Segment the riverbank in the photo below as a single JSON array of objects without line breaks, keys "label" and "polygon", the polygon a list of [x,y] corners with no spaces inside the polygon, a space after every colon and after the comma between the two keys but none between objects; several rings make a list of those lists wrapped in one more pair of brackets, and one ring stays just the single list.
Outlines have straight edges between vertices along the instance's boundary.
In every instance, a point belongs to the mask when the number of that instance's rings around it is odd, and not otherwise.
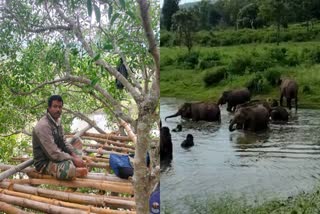
[{"label": "riverbank", "polygon": [[[312,193],[301,193],[294,197],[290,197],[284,200],[274,200],[266,202],[262,204],[256,205],[251,205],[242,197],[238,198],[227,196],[219,198],[210,198],[204,202],[198,199],[192,198],[185,199],[184,203],[186,207],[186,210],[191,210],[190,214],[191,213],[221,214],[237,214],[241,213],[250,214],[285,214],[289,213],[294,214],[305,213],[311,214],[318,213],[320,209],[320,186]],[[165,203],[165,207],[163,207],[164,213],[168,214],[175,213],[170,206],[170,203]]]},{"label": "riverbank", "polygon": [[[160,81],[161,97],[175,97],[195,101],[217,101],[223,91],[242,87],[253,86],[254,91],[253,99],[268,98],[280,99],[279,89],[275,82],[277,77],[287,77],[295,79],[299,85],[299,108],[320,108],[320,49],[317,47],[318,43],[314,42],[304,42],[302,43],[283,43],[279,46],[272,44],[251,44],[234,46],[210,48],[200,47],[195,47],[191,53],[187,53],[187,49],[179,47],[161,47],[161,74]],[[225,73],[221,76],[215,74],[222,70]],[[208,85],[208,78],[211,82]]]}]

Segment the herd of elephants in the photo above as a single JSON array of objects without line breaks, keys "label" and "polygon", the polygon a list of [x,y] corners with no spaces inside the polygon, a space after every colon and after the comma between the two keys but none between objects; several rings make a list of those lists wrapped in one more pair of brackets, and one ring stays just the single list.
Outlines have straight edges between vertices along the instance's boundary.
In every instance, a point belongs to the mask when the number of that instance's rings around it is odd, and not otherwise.
[{"label": "herd of elephants", "polygon": [[[184,119],[195,121],[206,121],[210,122],[214,121],[221,122],[220,105],[227,104],[227,111],[234,113],[233,117],[230,121],[229,128],[231,132],[237,129],[255,132],[260,132],[268,129],[268,125],[270,121],[283,122],[287,122],[289,118],[289,113],[283,106],[283,98],[286,98],[287,107],[290,111],[292,107],[291,101],[295,100],[295,108],[297,111],[298,99],[298,85],[296,81],[291,79],[279,79],[280,91],[280,106],[276,99],[260,100],[251,100],[251,93],[247,88],[224,91],[219,99],[217,103],[202,102],[194,103],[184,103],[175,114],[165,117],[165,121],[169,118],[180,116]],[[170,131],[168,127],[160,127],[160,157],[161,161],[171,161],[173,148]],[[192,134],[188,134],[186,139],[182,142],[181,147],[187,148],[194,145]],[[182,126],[180,124],[172,131],[176,132],[182,130]]]}]

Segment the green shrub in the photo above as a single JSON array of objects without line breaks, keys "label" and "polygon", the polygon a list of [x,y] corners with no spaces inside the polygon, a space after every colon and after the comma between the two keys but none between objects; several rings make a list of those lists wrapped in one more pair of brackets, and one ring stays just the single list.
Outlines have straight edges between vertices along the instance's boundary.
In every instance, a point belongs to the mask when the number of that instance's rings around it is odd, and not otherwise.
[{"label": "green shrub", "polygon": [[271,50],[270,48],[269,55],[270,53],[270,58],[276,62],[280,63],[285,64],[286,60],[287,50],[286,48],[272,48]]},{"label": "green shrub", "polygon": [[301,54],[301,58],[308,63],[313,64],[320,63],[320,48],[318,47],[314,48],[310,49],[306,48],[303,49]]},{"label": "green shrub", "polygon": [[174,64],[174,59],[168,56],[164,56],[166,57],[162,57],[160,61],[160,67],[165,66],[171,65]]},{"label": "green shrub", "polygon": [[243,75],[245,73],[246,69],[250,67],[251,65],[251,58],[249,56],[245,55],[239,55],[232,59],[232,60],[227,69],[228,69],[229,72],[233,74]]},{"label": "green shrub", "polygon": [[266,80],[271,84],[269,85],[276,86],[278,82],[278,80],[279,80],[281,76],[281,72],[277,69],[275,68],[272,68],[268,69],[268,70],[264,72],[264,76]]},{"label": "green shrub", "polygon": [[207,71],[204,76],[203,79],[204,82],[206,87],[211,86],[211,85],[219,83],[222,80],[226,78],[227,74],[227,69],[225,67],[221,67],[211,71]]},{"label": "green shrub", "polygon": [[304,84],[302,91],[304,94],[311,94],[312,92],[312,91],[310,87],[311,86],[305,85]]},{"label": "green shrub", "polygon": [[161,31],[160,41],[160,45],[161,47],[164,46],[171,46],[172,42],[172,34],[170,32],[166,31]]},{"label": "green shrub", "polygon": [[188,53],[183,55],[178,56],[178,64],[185,68],[192,69],[193,69],[198,65],[199,61],[199,53],[197,52],[190,52],[192,53]]},{"label": "green shrub", "polygon": [[204,57],[205,58],[201,60],[199,64],[199,68],[203,70],[207,68],[208,68],[220,65],[221,64],[220,62],[220,58],[221,58],[219,53],[217,52],[210,52],[209,54]]},{"label": "green shrub", "polygon": [[268,56],[264,55],[259,55],[257,56],[253,56],[251,59],[251,63],[249,68],[249,72],[256,72],[263,71],[271,67],[272,66],[272,62]]},{"label": "green shrub", "polygon": [[286,64],[290,66],[296,66],[300,64],[300,60],[298,54],[295,52],[289,52],[289,53],[286,58]]},{"label": "green shrub", "polygon": [[250,91],[251,93],[258,94],[266,93],[270,91],[271,90],[271,86],[269,85],[267,80],[259,73],[256,73],[247,81],[246,86]]}]

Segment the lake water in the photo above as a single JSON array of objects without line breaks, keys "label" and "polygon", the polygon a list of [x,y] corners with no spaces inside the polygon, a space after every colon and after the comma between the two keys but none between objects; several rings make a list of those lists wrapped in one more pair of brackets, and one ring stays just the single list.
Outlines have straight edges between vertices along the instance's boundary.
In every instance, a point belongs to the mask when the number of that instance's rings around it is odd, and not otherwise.
[{"label": "lake water", "polygon": [[[236,197],[245,196],[249,202],[261,202],[276,198],[286,198],[297,194],[303,191],[309,192],[317,185],[320,178],[320,110],[300,109],[292,111],[290,121],[286,124],[270,124],[270,130],[257,134],[240,131],[229,132],[228,127],[232,114],[226,111],[226,106],[221,107],[221,123],[184,121],[179,117],[163,120],[167,116],[173,114],[184,101],[172,98],[161,98],[160,114],[163,126],[168,126],[171,130],[179,124],[183,127],[182,132],[171,132],[173,145],[173,159],[171,163],[161,174],[161,203],[170,205],[176,213],[186,213],[184,202],[186,197],[205,199],[211,196],[221,197],[227,193]],[[184,150],[180,145],[188,133],[193,134],[195,146]]]}]

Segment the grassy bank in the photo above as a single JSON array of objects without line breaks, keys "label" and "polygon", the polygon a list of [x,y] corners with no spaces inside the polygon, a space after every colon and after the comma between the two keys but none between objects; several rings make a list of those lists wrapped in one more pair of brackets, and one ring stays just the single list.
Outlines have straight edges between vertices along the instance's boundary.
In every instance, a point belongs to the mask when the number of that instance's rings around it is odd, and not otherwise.
[{"label": "grassy bank", "polygon": [[[177,47],[168,48],[164,47],[161,48],[161,72],[160,85],[162,97],[177,97],[189,100],[195,100],[216,101],[224,90],[228,90],[242,87],[253,86],[254,98],[274,98],[279,99],[279,87],[274,83],[277,76],[294,78],[299,84],[299,106],[307,108],[318,108],[320,101],[320,51],[318,42],[304,42],[302,43],[283,43],[279,46],[272,44],[251,44],[234,46],[210,48],[200,47],[195,47],[190,54],[185,48]],[[224,74],[218,78],[216,73],[220,71],[222,67]],[[204,81],[205,76],[213,77],[209,83]]]},{"label": "grassy bank", "polygon": [[[236,198],[227,196],[219,198],[209,198],[204,201],[199,201],[199,199],[186,199],[184,203],[186,207],[186,210],[190,210],[189,214],[190,213],[205,214],[303,214],[314,214],[320,212],[320,187],[315,192],[311,193],[301,193],[298,195],[291,198],[291,197],[285,200],[275,200],[271,201],[258,205],[251,205],[243,198]],[[162,213],[169,214],[177,213],[170,207],[170,203],[164,203],[166,207],[162,207]]]}]

